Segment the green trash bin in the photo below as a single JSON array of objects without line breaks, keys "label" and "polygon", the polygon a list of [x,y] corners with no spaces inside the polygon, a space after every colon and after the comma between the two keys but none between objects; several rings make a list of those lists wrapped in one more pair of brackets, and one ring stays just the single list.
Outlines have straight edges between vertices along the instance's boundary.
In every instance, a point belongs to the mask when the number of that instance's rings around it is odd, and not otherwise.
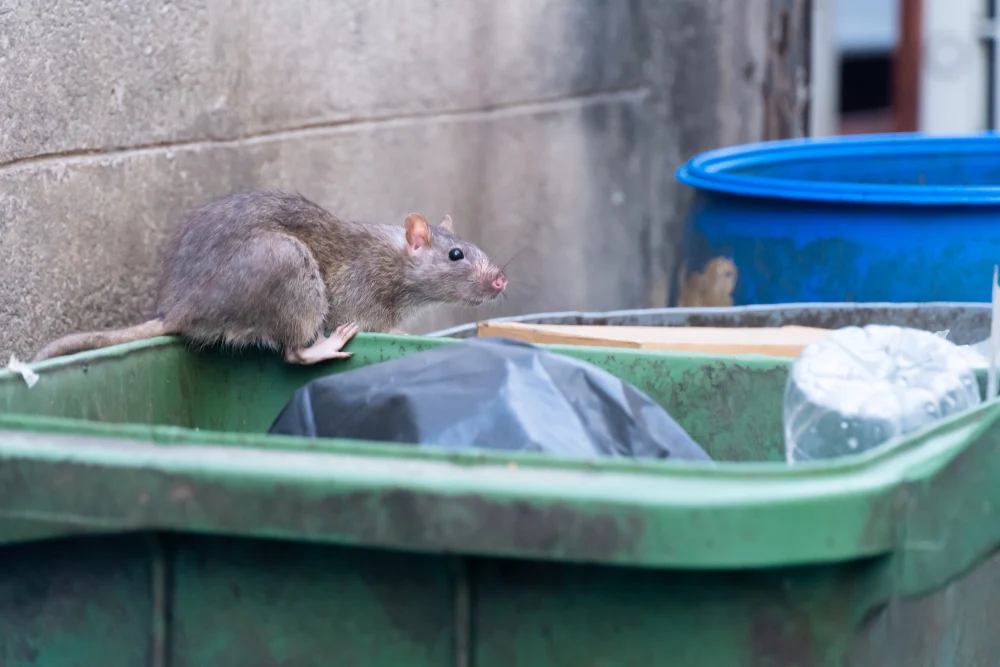
[{"label": "green trash bin", "polygon": [[0,373],[0,662],[7,667],[131,666],[214,667],[343,665],[420,667],[745,666],[755,667],[988,665],[1000,662],[1000,639],[993,626],[1000,593],[1000,524],[995,513],[1000,504],[1000,406],[989,404],[879,452],[789,470],[781,462],[781,399],[788,363],[781,359],[718,357],[590,348],[556,348],[631,381],[665,406],[718,463],[608,460],[595,463],[483,452],[446,453],[395,445],[269,437],[262,434],[296,388],[321,373],[370,364],[455,340],[364,335],[352,343],[353,360],[314,368],[291,367],[270,356],[194,355],[174,341],[161,339],[46,362],[33,389],[11,372]]}]

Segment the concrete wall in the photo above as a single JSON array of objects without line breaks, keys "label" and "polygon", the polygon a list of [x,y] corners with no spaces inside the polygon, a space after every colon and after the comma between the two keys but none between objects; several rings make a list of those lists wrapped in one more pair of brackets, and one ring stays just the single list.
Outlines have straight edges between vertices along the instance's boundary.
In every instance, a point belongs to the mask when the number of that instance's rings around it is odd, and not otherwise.
[{"label": "concrete wall", "polygon": [[399,222],[414,209],[433,219],[450,212],[460,232],[505,260],[520,251],[509,268],[511,301],[488,311],[441,311],[413,328],[416,332],[486,316],[555,309],[640,307],[662,303],[666,296],[683,197],[673,179],[673,168],[696,151],[760,137],[768,0],[286,0],[0,0],[0,352],[29,356],[46,340],[74,330],[125,325],[150,314],[157,255],[165,236],[185,211],[213,195],[257,186],[300,190],[343,217]]}]

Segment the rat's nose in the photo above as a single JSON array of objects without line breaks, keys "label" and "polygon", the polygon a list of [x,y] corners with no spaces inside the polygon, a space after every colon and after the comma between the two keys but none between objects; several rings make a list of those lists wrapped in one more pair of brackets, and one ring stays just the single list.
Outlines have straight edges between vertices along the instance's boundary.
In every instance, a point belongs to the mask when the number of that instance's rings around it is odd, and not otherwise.
[{"label": "rat's nose", "polygon": [[504,290],[507,284],[506,278],[502,275],[503,274],[499,275],[493,280],[492,285],[493,289],[499,292]]}]

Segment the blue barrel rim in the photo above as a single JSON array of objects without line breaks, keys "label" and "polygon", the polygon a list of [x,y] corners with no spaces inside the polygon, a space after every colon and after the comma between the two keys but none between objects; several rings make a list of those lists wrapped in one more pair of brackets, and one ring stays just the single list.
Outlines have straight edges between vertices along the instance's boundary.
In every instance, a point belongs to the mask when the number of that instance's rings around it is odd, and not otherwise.
[{"label": "blue barrel rim", "polygon": [[954,152],[979,153],[1000,153],[1000,133],[985,132],[980,134],[957,136],[934,136],[918,133],[877,134],[782,140],[747,144],[704,152],[694,157],[676,171],[676,178],[683,184],[706,191],[753,197],[803,201],[869,204],[903,204],[959,206],[1000,204],[1000,186],[945,186],[907,185],[813,181],[738,175],[727,172],[734,168],[783,162],[791,158],[817,159],[892,154],[900,156]]}]

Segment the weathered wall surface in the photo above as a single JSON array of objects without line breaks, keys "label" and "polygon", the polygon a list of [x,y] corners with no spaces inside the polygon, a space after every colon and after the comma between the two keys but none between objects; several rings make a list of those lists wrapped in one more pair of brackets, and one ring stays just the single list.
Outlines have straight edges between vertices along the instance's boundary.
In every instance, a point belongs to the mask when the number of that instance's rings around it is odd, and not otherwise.
[{"label": "weathered wall surface", "polygon": [[149,314],[160,244],[186,210],[217,194],[253,187],[294,188],[344,217],[398,222],[415,209],[434,219],[450,212],[460,233],[504,259],[518,253],[509,269],[511,301],[487,311],[442,311],[415,326],[415,332],[485,316],[556,309],[640,307],[665,300],[683,196],[672,177],[677,165],[696,151],[761,137],[768,0],[406,0],[0,0],[0,352],[29,356],[44,341],[73,330],[124,325]]}]

